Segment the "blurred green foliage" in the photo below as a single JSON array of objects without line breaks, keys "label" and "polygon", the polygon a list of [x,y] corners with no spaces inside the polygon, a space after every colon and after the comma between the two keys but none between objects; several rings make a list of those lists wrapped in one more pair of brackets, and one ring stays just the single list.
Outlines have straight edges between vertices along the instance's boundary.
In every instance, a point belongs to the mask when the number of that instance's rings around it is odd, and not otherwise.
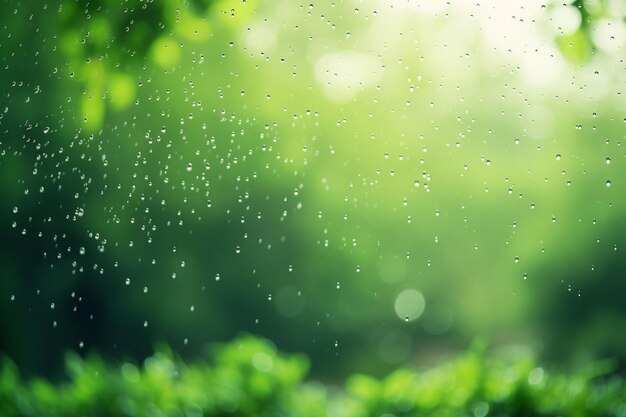
[{"label": "blurred green foliage", "polygon": [[[611,7],[617,7],[615,2],[604,0],[576,0],[571,2],[571,6],[574,10],[578,10],[580,22],[577,29],[571,33],[560,33],[556,40],[557,45],[564,56],[570,61],[576,64],[582,64],[588,61],[597,48],[592,35],[595,30],[594,24],[604,18],[611,16]],[[553,11],[559,7],[555,2],[552,6]]]},{"label": "blurred green foliage", "polygon": [[[80,0],[67,0],[60,3],[58,11],[61,50],[67,55],[71,77],[76,77],[85,89],[80,111],[83,117],[84,127],[88,132],[96,132],[103,126],[107,97],[111,108],[117,111],[127,109],[136,98],[134,75],[148,57],[153,64],[167,70],[175,69],[181,58],[184,42],[200,43],[212,38],[215,30],[223,31],[225,26],[240,26],[248,23],[256,7],[256,1],[251,2],[230,0],[189,0],[183,3],[173,0],[148,1],[136,0],[120,2],[113,0],[84,1]],[[569,9],[577,10],[580,23],[574,32],[565,33],[558,27],[559,34],[555,41],[564,57],[576,64],[586,63],[597,48],[592,36],[594,23],[613,16],[612,9],[617,8],[612,0],[574,0]],[[549,3],[551,10],[557,10],[568,4]]]},{"label": "blurred green foliage", "polygon": [[[357,368],[380,373],[414,358],[459,348],[477,333],[493,334],[496,341],[537,345],[545,356],[574,362],[605,355],[626,359],[625,244],[624,47],[618,44],[624,26],[620,0],[549,2],[547,7],[523,2],[388,2],[361,4],[357,2],[162,1],[64,0],[57,4],[6,0],[0,27],[0,214],[0,350],[12,356],[23,374],[57,375],[66,349],[100,353],[104,358],[145,358],[154,342],[164,341],[185,359],[195,357],[207,341],[228,340],[243,330],[261,334],[285,349],[307,352],[316,375],[343,375]],[[396,305],[405,293],[420,306]]]},{"label": "blurred green foliage", "polygon": [[127,362],[118,367],[106,364],[95,356],[86,360],[72,355],[67,361],[68,380],[55,385],[43,379],[24,382],[11,362],[5,360],[0,371],[0,412],[3,417],[94,417],[151,416],[184,417],[217,416],[262,417],[291,416],[295,417],[466,416],[522,417],[526,416],[617,417],[626,415],[626,388],[621,377],[608,375],[610,364],[600,362],[579,370],[573,374],[553,372],[538,366],[531,356],[520,353],[499,358],[486,354],[477,346],[458,358],[429,369],[401,368],[380,379],[364,375],[351,375],[343,389],[328,385],[303,381],[309,364],[303,356],[279,354],[270,342],[245,335],[214,350],[213,360],[186,364],[166,349],[146,359],[142,366]]},{"label": "blurred green foliage", "polygon": [[[86,130],[92,132],[103,127],[107,97],[112,110],[123,110],[129,107],[136,98],[136,83],[134,77],[141,64],[149,57],[153,63],[162,68],[171,69],[178,63],[181,53],[181,42],[196,42],[208,40],[211,28],[206,15],[209,6],[214,2],[210,0],[193,0],[185,3],[169,0],[152,1],[136,0],[122,2],[110,0],[82,1],[69,0],[59,3],[57,18],[60,31],[60,47],[68,59],[68,69],[72,78],[76,77],[85,89],[80,109]],[[225,7],[234,2],[222,1],[220,6]]]}]

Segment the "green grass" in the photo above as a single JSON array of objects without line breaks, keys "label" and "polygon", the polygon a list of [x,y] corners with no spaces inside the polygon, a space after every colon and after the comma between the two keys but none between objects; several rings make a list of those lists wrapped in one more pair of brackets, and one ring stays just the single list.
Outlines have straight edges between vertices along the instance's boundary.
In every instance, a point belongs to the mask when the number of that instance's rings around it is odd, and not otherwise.
[{"label": "green grass", "polygon": [[0,417],[103,416],[174,416],[179,417],[222,416],[327,416],[331,417],[470,416],[476,417],[493,416],[626,416],[626,392],[622,378],[612,373],[610,363],[599,362],[569,374],[551,372],[541,367],[529,355],[518,355],[513,359],[496,358],[483,353],[484,349],[474,348],[456,359],[426,370],[402,368],[381,379],[360,375],[351,375],[342,389],[304,380],[309,366],[307,359],[300,355],[284,355],[276,351],[270,342],[250,336],[244,336],[214,350],[211,360],[187,364],[166,350],[162,350],[146,360],[142,367],[129,363],[114,366],[94,357],[85,360],[73,355],[67,361],[68,381],[57,384],[41,379],[28,382],[22,381],[16,368],[8,359],[3,362],[0,374]]}]

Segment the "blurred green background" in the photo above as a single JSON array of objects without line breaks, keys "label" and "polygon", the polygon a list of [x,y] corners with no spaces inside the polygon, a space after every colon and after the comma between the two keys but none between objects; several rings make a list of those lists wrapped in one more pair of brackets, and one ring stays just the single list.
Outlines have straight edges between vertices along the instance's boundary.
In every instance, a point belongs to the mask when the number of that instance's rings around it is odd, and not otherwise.
[{"label": "blurred green background", "polygon": [[77,0],[40,2],[3,0],[0,21],[0,237],[0,351],[12,358],[25,375],[60,376],[66,351],[95,352],[113,360],[146,358],[156,343],[165,343],[185,358],[195,358],[209,342],[229,340],[244,331],[268,337],[282,350],[307,353],[314,377],[336,379],[356,370],[380,375],[406,362],[432,360],[466,348],[479,335],[495,345],[528,345],[548,360],[575,363],[597,356],[626,360],[626,192],[625,7],[623,1],[527,2],[353,1],[320,2]]}]

